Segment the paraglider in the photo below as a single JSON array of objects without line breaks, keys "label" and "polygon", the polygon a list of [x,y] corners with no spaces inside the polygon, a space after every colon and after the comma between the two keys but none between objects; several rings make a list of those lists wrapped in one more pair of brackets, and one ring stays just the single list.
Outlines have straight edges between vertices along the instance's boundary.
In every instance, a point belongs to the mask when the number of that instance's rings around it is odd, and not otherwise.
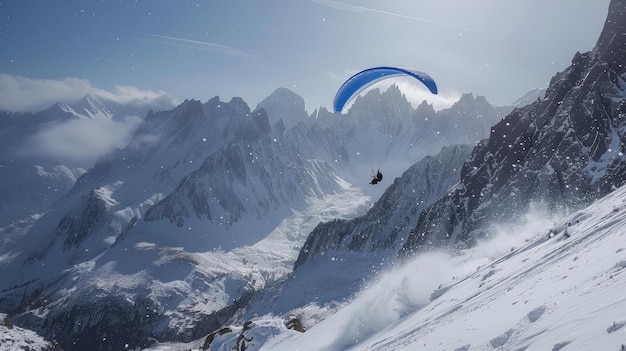
[{"label": "paraglider", "polygon": [[382,173],[378,170],[376,174],[374,175],[372,175],[372,179],[370,183],[370,184],[375,185],[379,182],[382,181],[383,177]]},{"label": "paraglider", "polygon": [[[421,71],[411,68],[405,68],[385,66],[366,69],[354,75],[344,82],[337,92],[333,102],[333,108],[335,113],[341,113],[344,108],[351,99],[379,81],[396,76],[407,76],[415,78],[427,87],[432,94],[438,94],[438,89],[436,83],[429,75]],[[375,185],[384,179],[382,173],[378,171],[372,178],[370,184]]]},{"label": "paraglider", "polygon": [[334,99],[333,108],[335,113],[341,113],[346,104],[354,97],[372,85],[380,81],[391,77],[404,75],[412,77],[423,83],[434,95],[438,93],[437,87],[435,81],[427,74],[412,68],[405,68],[382,66],[366,69],[354,75],[344,82],[337,92]]}]

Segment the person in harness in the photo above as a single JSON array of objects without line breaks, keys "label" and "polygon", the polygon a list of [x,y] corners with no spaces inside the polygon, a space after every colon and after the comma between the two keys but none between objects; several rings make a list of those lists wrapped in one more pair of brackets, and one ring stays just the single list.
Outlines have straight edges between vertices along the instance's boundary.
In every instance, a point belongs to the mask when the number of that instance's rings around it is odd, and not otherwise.
[{"label": "person in harness", "polygon": [[370,184],[375,185],[383,179],[383,175],[378,169],[377,172],[375,175],[372,175],[372,179],[370,183]]}]

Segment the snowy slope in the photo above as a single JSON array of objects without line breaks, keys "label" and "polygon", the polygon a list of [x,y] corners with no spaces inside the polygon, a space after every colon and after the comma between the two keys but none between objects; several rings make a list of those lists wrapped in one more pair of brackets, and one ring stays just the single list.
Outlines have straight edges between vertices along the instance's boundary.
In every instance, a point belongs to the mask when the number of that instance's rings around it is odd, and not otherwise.
[{"label": "snowy slope", "polygon": [[6,314],[0,313],[0,351],[13,351],[17,350],[40,351],[51,351],[60,350],[60,347],[54,342],[47,341],[41,336],[30,330],[18,327],[13,324]]},{"label": "snowy slope", "polygon": [[[479,350],[620,350],[626,342],[626,213],[626,188],[621,188],[587,208],[561,219],[547,218],[541,210],[526,214],[523,226],[512,228],[508,227],[498,228],[499,234],[471,249],[453,255],[443,252],[425,253],[387,272],[381,277],[370,282],[358,296],[316,325],[311,325],[303,334],[285,329],[283,319],[274,319],[274,329],[266,329],[272,316],[258,317],[259,331],[252,334],[256,339],[254,350],[327,350]],[[306,317],[319,313],[319,308],[313,305],[298,312],[304,324],[311,323]],[[228,350],[236,338],[231,337],[226,346],[217,341],[211,350]],[[178,350],[177,345],[156,347],[152,350]],[[342,289],[339,285],[327,285],[326,289]]]}]

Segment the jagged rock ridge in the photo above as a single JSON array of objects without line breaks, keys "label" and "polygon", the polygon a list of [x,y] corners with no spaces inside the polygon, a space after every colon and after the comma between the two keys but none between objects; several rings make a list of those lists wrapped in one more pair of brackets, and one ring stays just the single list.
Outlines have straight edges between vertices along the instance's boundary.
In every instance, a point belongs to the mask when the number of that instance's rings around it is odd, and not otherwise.
[{"label": "jagged rock ridge", "polygon": [[514,111],[493,127],[490,137],[479,144],[463,168],[460,183],[451,194],[441,199],[421,215],[416,228],[404,247],[407,252],[443,245],[471,245],[476,239],[487,235],[489,223],[515,221],[516,214],[524,213],[532,202],[540,202],[550,211],[567,211],[586,205],[625,183],[626,166],[625,147],[626,127],[624,123],[626,86],[624,73],[626,69],[626,2],[616,0],[611,2],[606,23],[595,48],[591,52],[575,54],[570,67],[553,77],[544,99]]},{"label": "jagged rock ridge", "polygon": [[[297,208],[309,197],[318,197],[341,190],[336,176],[325,160],[306,156],[314,153],[315,135],[307,135],[305,125],[294,126],[295,134],[274,133],[264,109],[251,111],[241,98],[224,102],[215,97],[203,104],[194,100],[186,101],[171,111],[149,112],[137,129],[129,145],[101,157],[93,168],[79,178],[71,190],[31,227],[17,252],[10,252],[2,262],[3,282],[0,298],[1,310],[13,312],[18,323],[32,326],[45,335],[58,335],[58,341],[72,349],[83,349],[97,344],[96,349],[120,349],[126,342],[139,347],[154,342],[156,331],[172,338],[180,335],[178,324],[197,319],[195,301],[213,299],[219,308],[230,302],[229,296],[239,297],[250,280],[261,280],[263,272],[249,273],[236,270],[227,278],[223,267],[203,266],[204,253],[256,242],[293,207]],[[110,335],[107,343],[96,343],[104,334]],[[195,315],[185,316],[182,311],[192,309]],[[152,311],[147,318],[143,311],[147,309]],[[120,323],[127,323],[123,330],[119,330]],[[241,228],[257,228],[253,232]],[[160,273],[167,276],[163,282]],[[198,296],[185,296],[193,292]]]}]

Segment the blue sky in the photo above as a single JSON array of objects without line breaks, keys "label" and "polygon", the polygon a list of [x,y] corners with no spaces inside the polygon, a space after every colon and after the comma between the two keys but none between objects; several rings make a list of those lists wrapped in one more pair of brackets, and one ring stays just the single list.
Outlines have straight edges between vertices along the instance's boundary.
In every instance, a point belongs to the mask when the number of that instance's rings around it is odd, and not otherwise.
[{"label": "blue sky", "polygon": [[414,0],[359,1],[311,0],[266,0],[164,1],[88,0],[62,1],[0,0],[0,107],[7,109],[25,109],[39,107],[52,99],[69,99],[90,90],[135,91],[137,95],[167,93],[179,100],[194,98],[204,101],[217,94],[224,100],[241,95],[252,108],[277,88],[287,87],[304,97],[309,112],[322,105],[330,109],[336,89],[353,73],[372,66],[387,65],[415,67],[430,74],[438,83],[441,99],[453,99],[466,92],[483,95],[493,104],[509,104],[530,89],[546,86],[553,75],[568,66],[576,51],[587,51],[594,47],[606,17],[609,0],[450,0],[436,1]]}]

